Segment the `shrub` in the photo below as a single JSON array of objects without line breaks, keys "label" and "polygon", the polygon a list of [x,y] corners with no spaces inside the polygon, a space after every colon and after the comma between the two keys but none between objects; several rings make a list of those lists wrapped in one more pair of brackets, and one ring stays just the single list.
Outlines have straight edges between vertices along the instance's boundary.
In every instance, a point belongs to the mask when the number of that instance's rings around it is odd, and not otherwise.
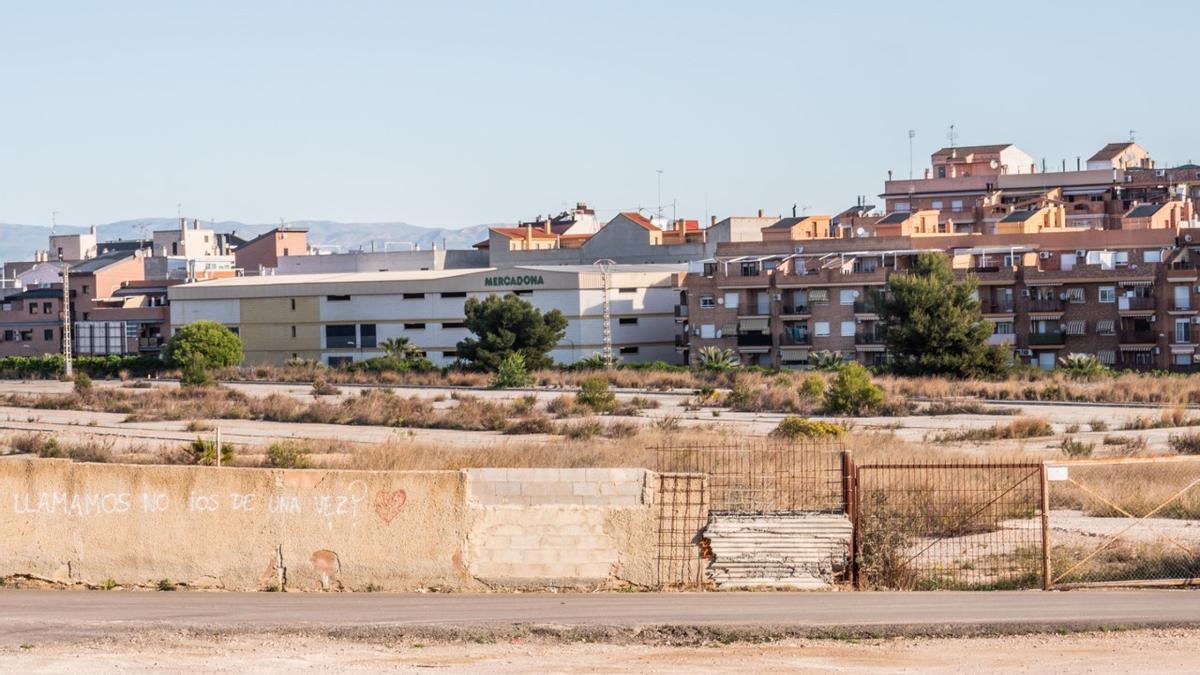
[{"label": "shrub", "polygon": [[604,426],[602,433],[605,437],[616,439],[632,438],[640,432],[640,426],[634,423],[628,422],[617,421],[611,422]]},{"label": "shrub", "polygon": [[652,399],[639,396],[634,396],[629,401],[629,405],[638,410],[645,409],[656,409],[660,407],[660,402],[656,399]]},{"label": "shrub", "polygon": [[206,420],[192,420],[185,426],[185,430],[191,432],[196,432],[211,431],[214,429],[214,425],[210,422]]},{"label": "shrub", "polygon": [[810,353],[809,364],[814,368],[825,371],[836,371],[842,366],[844,360],[840,352],[828,350],[819,350]]},{"label": "shrub", "polygon": [[593,353],[579,360],[572,365],[572,369],[583,370],[606,370],[612,366],[616,365],[613,359],[607,358],[601,353]]},{"label": "shrub", "polygon": [[814,374],[809,374],[803,381],[799,389],[799,393],[802,398],[813,403],[820,405],[823,399],[825,391],[825,381],[821,376]]},{"label": "shrub", "polygon": [[871,382],[869,374],[863,366],[856,362],[850,362],[843,365],[825,393],[824,407],[827,411],[834,414],[865,415],[882,405],[884,401],[883,391]]},{"label": "shrub", "polygon": [[[185,451],[190,459],[190,463],[209,466],[216,465],[216,447],[214,441],[197,438],[185,447]],[[234,449],[232,445],[222,442],[220,459],[223,466],[234,459]]]},{"label": "shrub", "polygon": [[1116,454],[1127,456],[1132,456],[1140,454],[1146,451],[1147,447],[1147,442],[1145,436],[1127,436],[1107,435],[1102,440],[1103,446],[1114,447]]},{"label": "shrub", "polygon": [[722,349],[712,346],[704,346],[697,351],[697,363],[700,369],[715,372],[723,372],[740,367],[741,363],[736,353],[729,349]]},{"label": "shrub", "polygon": [[769,434],[773,437],[792,440],[799,439],[830,438],[837,438],[842,436],[846,430],[843,426],[834,423],[794,416],[788,416]]},{"label": "shrub", "polygon": [[1096,418],[1089,421],[1089,427],[1092,432],[1103,432],[1108,430],[1109,428],[1108,422],[1100,418]]},{"label": "shrub", "polygon": [[457,343],[457,352],[460,358],[486,371],[497,371],[504,358],[514,352],[520,352],[524,358],[524,367],[535,370],[550,367],[552,363],[549,353],[561,342],[566,333],[567,321],[560,310],[552,309],[543,313],[526,300],[513,294],[491,295],[483,299],[471,298],[464,303],[465,326],[474,336]]},{"label": "shrub", "polygon": [[182,368],[180,380],[181,386],[194,388],[211,386],[213,383],[213,379],[206,368],[202,364],[202,359],[198,357],[192,357],[190,361]]},{"label": "shrub", "polygon": [[495,389],[528,387],[533,384],[533,379],[526,368],[524,355],[520,352],[514,351],[505,355],[500,362],[496,372],[491,381],[490,386]]},{"label": "shrub", "polygon": [[546,415],[538,413],[530,413],[528,415],[514,419],[508,421],[503,433],[507,435],[540,434],[548,434],[553,432],[553,425],[550,419]]},{"label": "shrub", "polygon": [[93,387],[93,383],[91,377],[85,372],[80,371],[75,373],[73,380],[73,388],[75,393],[79,395],[84,395],[90,392]]},{"label": "shrub", "polygon": [[607,412],[616,407],[616,396],[610,391],[608,379],[601,376],[592,376],[583,379],[580,383],[580,390],[576,395],[576,402],[580,405],[585,406],[596,412]]},{"label": "shrub", "polygon": [[313,380],[312,391],[313,397],[338,395],[342,391],[336,386],[329,383],[323,378],[317,378]]},{"label": "shrub", "polygon": [[1080,379],[1095,379],[1109,373],[1108,369],[1103,365],[1095,355],[1083,353],[1070,353],[1058,360],[1058,367],[1070,377]]},{"label": "shrub", "polygon": [[52,442],[54,440],[42,434],[29,432],[17,434],[11,437],[8,442],[11,447],[19,453],[40,454],[44,445],[48,442]]},{"label": "shrub", "polygon": [[1095,446],[1094,443],[1083,442],[1070,437],[1067,437],[1062,440],[1060,447],[1064,455],[1071,458],[1083,458],[1091,456]]},{"label": "shrub", "polygon": [[[302,469],[311,468],[310,453],[311,449],[296,442],[286,441],[281,441],[270,444],[266,451],[266,465],[273,468],[292,469]],[[223,456],[222,463],[226,461]]]},{"label": "shrub", "polygon": [[589,418],[572,423],[565,423],[560,426],[560,433],[568,438],[575,440],[587,440],[603,433],[603,428],[599,421],[594,419]]},{"label": "shrub", "polygon": [[1200,432],[1187,432],[1180,434],[1171,434],[1168,439],[1168,444],[1171,449],[1178,454],[1193,455],[1200,455]]}]

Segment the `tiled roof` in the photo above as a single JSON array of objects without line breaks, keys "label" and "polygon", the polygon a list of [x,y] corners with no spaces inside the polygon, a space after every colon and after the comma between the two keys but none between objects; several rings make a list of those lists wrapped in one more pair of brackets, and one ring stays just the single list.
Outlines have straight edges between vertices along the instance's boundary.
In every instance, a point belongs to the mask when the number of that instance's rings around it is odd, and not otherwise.
[{"label": "tiled roof", "polygon": [[1087,160],[1090,161],[1103,161],[1110,160],[1118,156],[1127,149],[1136,144],[1133,142],[1120,142],[1118,143],[1111,143],[1107,144],[1091,157]]},{"label": "tiled roof", "polygon": [[1128,218],[1145,218],[1153,216],[1161,209],[1165,207],[1165,204],[1142,204],[1134,207],[1124,215]]},{"label": "tiled roof", "polygon": [[934,156],[943,155],[948,155],[955,151],[960,156],[976,153],[992,153],[999,152],[1012,146],[1014,144],[1009,143],[1005,144],[967,146],[945,147],[934,153]]},{"label": "tiled roof", "polygon": [[1024,222],[1035,215],[1038,211],[1035,209],[1027,209],[1023,210],[1016,210],[1006,215],[1000,222]]},{"label": "tiled roof", "polygon": [[895,212],[888,214],[878,221],[878,224],[888,225],[893,224],[899,224],[904,222],[911,216],[911,212]]},{"label": "tiled roof", "polygon": [[635,212],[622,212],[621,215],[632,221],[647,230],[656,231],[660,229],[655,226],[646,218],[639,213]]},{"label": "tiled roof", "polygon": [[550,239],[556,239],[557,235],[534,228],[509,227],[492,227],[490,231],[512,239],[516,239],[525,238],[527,234],[531,234],[533,238]]}]

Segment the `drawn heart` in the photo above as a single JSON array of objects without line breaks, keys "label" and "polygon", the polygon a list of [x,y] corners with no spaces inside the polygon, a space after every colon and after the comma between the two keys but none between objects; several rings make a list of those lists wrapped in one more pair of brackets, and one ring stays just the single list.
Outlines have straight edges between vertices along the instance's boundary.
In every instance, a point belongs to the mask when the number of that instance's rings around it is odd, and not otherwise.
[{"label": "drawn heart", "polygon": [[376,493],[374,501],[374,509],[378,517],[388,525],[398,516],[401,509],[405,503],[407,498],[405,490],[397,490],[390,492],[382,490]]}]

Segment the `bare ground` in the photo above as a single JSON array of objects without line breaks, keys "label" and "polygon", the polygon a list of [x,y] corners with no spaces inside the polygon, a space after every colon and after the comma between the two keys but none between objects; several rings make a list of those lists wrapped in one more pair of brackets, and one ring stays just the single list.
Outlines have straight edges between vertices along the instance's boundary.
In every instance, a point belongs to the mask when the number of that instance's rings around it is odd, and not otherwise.
[{"label": "bare ground", "polygon": [[300,673],[423,672],[433,669],[470,673],[621,672],[823,672],[856,673],[896,672],[957,673],[968,670],[975,675],[1021,672],[1052,672],[1057,674],[1119,672],[1195,673],[1195,647],[1200,631],[1182,629],[1058,635],[1047,634],[968,638],[906,638],[858,641],[807,640],[691,646],[567,643],[519,640],[499,643],[388,643],[334,639],[322,636],[246,635],[219,640],[191,635],[152,633],[121,640],[99,640],[76,645],[27,645],[0,649],[0,671],[31,673],[217,673],[296,672]]}]

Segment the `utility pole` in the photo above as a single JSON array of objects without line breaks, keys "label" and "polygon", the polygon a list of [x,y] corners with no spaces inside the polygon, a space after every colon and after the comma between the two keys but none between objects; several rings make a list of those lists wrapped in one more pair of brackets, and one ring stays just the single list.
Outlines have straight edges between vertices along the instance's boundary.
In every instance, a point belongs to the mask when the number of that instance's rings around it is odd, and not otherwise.
[{"label": "utility pole", "polygon": [[63,369],[64,378],[69,379],[73,377],[70,299],[69,274],[69,266],[60,253],[59,260],[62,266],[62,288],[63,292],[62,303],[62,329]]},{"label": "utility pole", "polygon": [[909,180],[913,179],[913,143],[916,133],[913,129],[908,129],[909,155]]},{"label": "utility pole", "polygon": [[616,262],[610,259],[599,259],[593,264],[600,272],[602,279],[603,296],[602,307],[602,327],[603,355],[607,368],[611,368],[615,361],[613,356],[612,341],[610,296],[610,273]]}]

